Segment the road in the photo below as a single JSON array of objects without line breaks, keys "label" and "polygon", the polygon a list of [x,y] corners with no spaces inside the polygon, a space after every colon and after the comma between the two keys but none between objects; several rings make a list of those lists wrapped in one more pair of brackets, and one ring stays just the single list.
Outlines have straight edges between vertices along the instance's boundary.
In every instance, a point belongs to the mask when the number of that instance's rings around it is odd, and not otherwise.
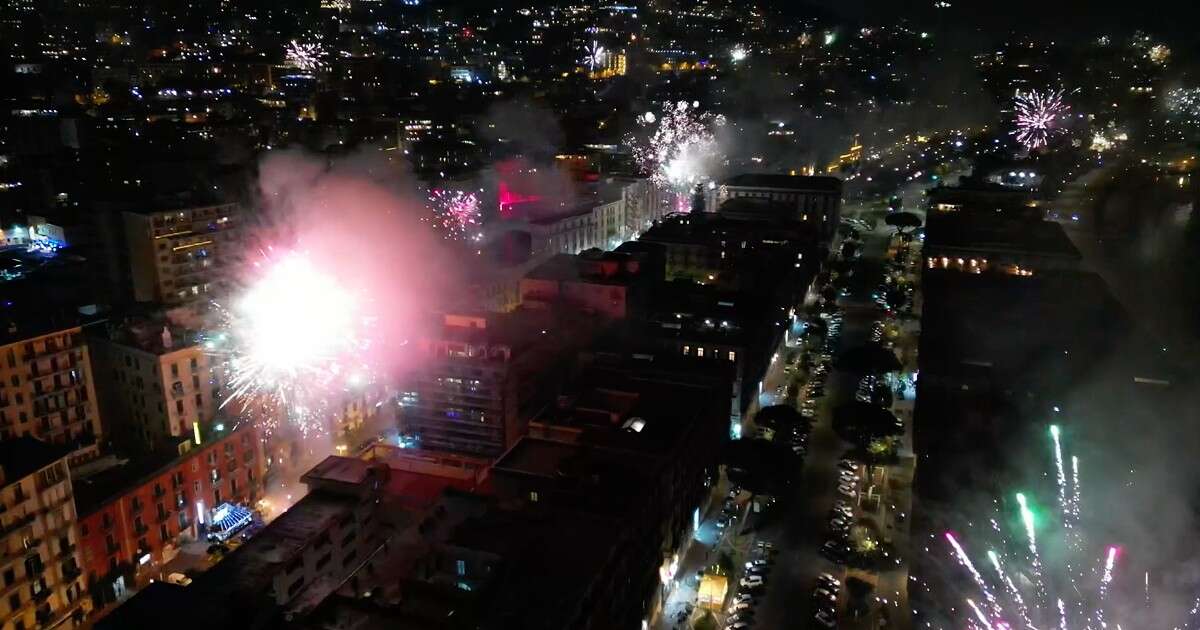
[{"label": "road", "polygon": [[[756,628],[784,629],[816,627],[810,597],[816,575],[822,572],[830,572],[844,581],[846,569],[827,560],[817,552],[826,539],[828,513],[835,499],[837,481],[836,464],[848,447],[833,431],[830,417],[833,407],[852,400],[858,383],[857,376],[834,370],[827,379],[826,392],[813,427],[801,482],[793,490],[777,518],[760,532],[760,538],[774,541],[779,550],[775,567],[771,573],[763,601],[756,608]],[[879,312],[872,308],[867,289],[849,296],[842,303],[843,321],[840,348],[849,348],[868,342],[872,325],[879,318]],[[880,576],[876,594],[902,606],[908,605],[904,596],[907,572],[901,567]],[[864,235],[864,258],[883,259],[888,240],[883,232]],[[855,623],[844,619],[840,628],[872,628],[872,622]],[[907,512],[908,499],[898,506]],[[893,627],[907,628],[906,624],[893,623]]]}]

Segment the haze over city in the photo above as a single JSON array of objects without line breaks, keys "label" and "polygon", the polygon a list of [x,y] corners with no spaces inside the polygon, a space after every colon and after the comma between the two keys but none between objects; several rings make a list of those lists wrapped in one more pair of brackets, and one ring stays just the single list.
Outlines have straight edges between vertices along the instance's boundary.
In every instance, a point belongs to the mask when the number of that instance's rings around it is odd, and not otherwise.
[{"label": "haze over city", "polygon": [[1200,630],[1200,547],[1197,542],[1200,298],[1194,263],[1200,252],[1200,74],[1195,5],[1061,2],[690,0],[577,1],[381,0],[257,1],[0,0],[0,442],[0,629],[495,630]]}]

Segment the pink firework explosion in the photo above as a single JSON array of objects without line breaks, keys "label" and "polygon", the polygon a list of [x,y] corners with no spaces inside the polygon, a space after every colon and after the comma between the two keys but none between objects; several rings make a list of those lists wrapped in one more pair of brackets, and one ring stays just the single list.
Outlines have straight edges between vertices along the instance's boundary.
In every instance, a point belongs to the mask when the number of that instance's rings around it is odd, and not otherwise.
[{"label": "pink firework explosion", "polygon": [[1053,90],[1045,92],[1033,90],[1026,92],[1017,92],[1014,102],[1016,128],[1012,133],[1021,144],[1032,150],[1045,147],[1053,136],[1063,131],[1059,123],[1066,116],[1070,109],[1063,99],[1064,94],[1062,90]]},{"label": "pink firework explosion", "polygon": [[450,240],[479,240],[482,236],[478,231],[480,224],[480,203],[476,194],[470,192],[433,189],[429,196],[436,223],[444,229],[444,237]]}]

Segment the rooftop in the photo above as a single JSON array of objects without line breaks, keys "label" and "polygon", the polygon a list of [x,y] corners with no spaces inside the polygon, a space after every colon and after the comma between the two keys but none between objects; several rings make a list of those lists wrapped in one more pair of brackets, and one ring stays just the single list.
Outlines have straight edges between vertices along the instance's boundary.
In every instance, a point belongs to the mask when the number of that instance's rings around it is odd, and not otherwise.
[{"label": "rooftop", "polygon": [[2,482],[5,488],[67,456],[71,452],[69,448],[48,443],[26,436],[22,436],[0,441],[0,469],[3,473]]},{"label": "rooftop", "polygon": [[158,451],[131,457],[111,453],[97,460],[78,466],[73,466],[71,472],[78,513],[82,515],[90,514],[136,487],[148,482],[169,469],[205,452],[212,446],[244,429],[240,427],[234,427],[222,432],[210,431],[202,445],[190,449],[182,454],[173,450]]},{"label": "rooftop", "polygon": [[593,255],[585,252],[579,255],[557,254],[527,273],[525,277],[538,280],[575,281],[585,280],[593,284],[626,285],[632,279],[639,276],[640,265],[639,258],[632,253],[616,252],[604,252]]},{"label": "rooftop", "polygon": [[1079,260],[1081,256],[1059,223],[1047,221],[1017,219],[1001,215],[952,213],[930,215],[926,231],[928,248],[944,247],[990,251],[1005,251],[1064,257]]},{"label": "rooftop", "polygon": [[723,181],[722,185],[730,187],[765,188],[783,189],[810,192],[819,192],[840,194],[842,190],[842,181],[836,177],[822,176],[796,176],[780,174],[740,174]]},{"label": "rooftop", "polygon": [[194,347],[198,344],[199,333],[171,322],[161,317],[143,317],[139,316],[121,321],[109,321],[99,325],[90,326],[87,331],[90,337],[107,340],[112,343],[136,349],[159,356]]}]

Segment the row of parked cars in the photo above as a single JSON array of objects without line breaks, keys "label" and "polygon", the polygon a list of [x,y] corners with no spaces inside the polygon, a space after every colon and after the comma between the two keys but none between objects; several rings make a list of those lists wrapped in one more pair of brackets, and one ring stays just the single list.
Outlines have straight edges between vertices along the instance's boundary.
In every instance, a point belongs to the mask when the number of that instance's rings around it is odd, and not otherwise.
[{"label": "row of parked cars", "polygon": [[739,580],[737,590],[728,609],[725,630],[744,630],[750,627],[754,620],[755,608],[766,586],[768,576],[774,563],[774,545],[767,541],[758,541],[752,551],[750,560],[745,563],[743,577]]},{"label": "row of parked cars", "polygon": [[829,513],[828,536],[821,549],[822,555],[834,562],[841,564],[846,563],[851,553],[850,540],[851,529],[854,519],[854,503],[857,498],[860,476],[860,466],[855,460],[843,459],[838,462],[838,497]]},{"label": "row of parked cars", "polygon": [[821,626],[827,628],[837,628],[837,603],[842,583],[830,573],[823,573],[817,576],[812,593],[814,608],[814,619]]}]

